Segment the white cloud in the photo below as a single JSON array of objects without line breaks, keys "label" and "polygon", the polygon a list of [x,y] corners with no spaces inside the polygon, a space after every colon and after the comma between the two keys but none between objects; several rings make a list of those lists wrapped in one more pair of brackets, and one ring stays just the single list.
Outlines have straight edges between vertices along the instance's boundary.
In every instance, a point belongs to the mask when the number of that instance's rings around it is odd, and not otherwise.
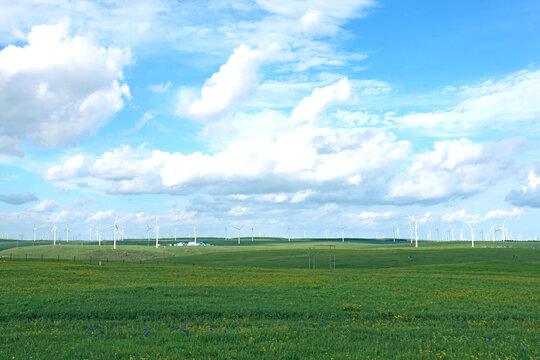
[{"label": "white cloud", "polygon": [[515,205],[520,206],[528,206],[536,208],[540,207],[540,176],[537,175],[538,169],[530,169],[525,180],[525,184],[519,189],[514,189],[506,196],[505,200]]},{"label": "white cloud", "polygon": [[243,45],[235,49],[233,53],[225,64],[220,67],[219,71],[214,74],[205,83],[201,91],[200,98],[185,107],[180,106],[177,110],[177,114],[181,116],[186,115],[198,119],[212,119],[224,114],[250,96],[255,89],[258,83],[257,71],[263,58],[261,50],[252,49],[248,46]]},{"label": "white cloud", "polygon": [[500,220],[513,218],[521,216],[523,213],[523,209],[515,208],[511,211],[501,209],[491,210],[487,212],[484,216],[477,214],[470,214],[464,209],[458,210],[452,213],[447,213],[442,215],[441,220],[446,223],[479,223],[485,221]]},{"label": "white cloud", "polygon": [[304,98],[293,111],[291,115],[291,119],[294,123],[299,125],[315,121],[318,115],[322,113],[326,108],[336,103],[343,102],[350,98],[351,88],[348,79],[344,78],[335,84],[313,90],[311,96]]},{"label": "white cloud", "polygon": [[90,223],[95,222],[101,222],[108,221],[113,222],[116,215],[116,211],[112,209],[105,211],[99,211],[87,218],[86,222]]},{"label": "white cloud", "polygon": [[[515,162],[514,155],[525,146],[526,140],[522,138],[509,139],[498,142],[475,143],[469,139],[463,138],[459,140],[446,140],[435,143],[434,150],[416,155],[413,163],[407,170],[406,176],[394,180],[389,190],[388,199],[393,201],[406,203],[411,202],[439,202],[458,197],[465,197],[484,190],[508,174]],[[506,149],[502,153],[500,149]]]},{"label": "white cloud", "polygon": [[152,92],[160,94],[167,92],[168,90],[172,85],[172,84],[170,81],[165,84],[161,83],[157,84],[151,84],[146,88]]},{"label": "white cloud", "polygon": [[233,207],[228,213],[229,215],[234,216],[241,216],[245,214],[247,210],[247,208],[246,207],[236,206],[237,207]]},{"label": "white cloud", "polygon": [[53,200],[44,200],[28,210],[31,212],[50,212],[54,210],[59,207],[59,203]]},{"label": "white cloud", "polygon": [[128,130],[123,133],[124,135],[136,132],[140,130],[148,121],[153,119],[155,115],[152,111],[148,111],[143,114],[143,116],[137,122],[133,128]]},{"label": "white cloud", "polygon": [[455,134],[467,134],[486,127],[496,127],[507,126],[514,123],[528,124],[533,126],[537,124],[540,117],[540,70],[534,71],[523,70],[497,81],[487,81],[477,86],[461,87],[461,95],[468,98],[449,110],[424,113],[415,113],[392,119],[399,125],[413,128],[424,134],[438,134],[442,135]]},{"label": "white cloud", "polygon": [[515,208],[511,211],[498,209],[499,210],[492,210],[487,213],[484,217],[484,220],[500,220],[518,217],[522,215],[524,213],[523,209]]},{"label": "white cloud", "polygon": [[394,211],[378,212],[364,211],[357,214],[347,214],[347,216],[355,221],[361,222],[363,223],[372,225],[376,223],[381,221],[385,221],[390,219],[395,218],[401,214]]},{"label": "white cloud", "polygon": [[[100,47],[89,38],[81,36],[69,37],[67,27],[63,22],[56,25],[42,25],[33,27],[28,37],[28,44],[22,47],[10,45],[0,51],[0,106],[3,110],[0,114],[0,135],[17,144],[24,140],[28,140],[40,147],[54,147],[73,143],[82,136],[94,133],[125,105],[123,100],[130,97],[128,86],[120,83],[123,67],[130,63],[130,52],[126,49]],[[20,152],[20,145],[12,147],[14,152]]]},{"label": "white cloud", "polygon": [[310,11],[318,11],[326,14],[334,18],[350,18],[362,16],[362,10],[375,5],[375,1],[369,0],[339,0],[331,2],[324,0],[314,0],[310,1],[298,0],[256,0],[257,4],[266,10],[280,15],[294,17],[299,17]]},{"label": "white cloud", "polygon": [[463,222],[468,223],[476,223],[480,222],[481,218],[479,215],[475,214],[468,214],[465,209],[460,209],[462,210],[455,211],[454,213],[444,214],[441,218],[442,221],[448,223],[459,223]]}]

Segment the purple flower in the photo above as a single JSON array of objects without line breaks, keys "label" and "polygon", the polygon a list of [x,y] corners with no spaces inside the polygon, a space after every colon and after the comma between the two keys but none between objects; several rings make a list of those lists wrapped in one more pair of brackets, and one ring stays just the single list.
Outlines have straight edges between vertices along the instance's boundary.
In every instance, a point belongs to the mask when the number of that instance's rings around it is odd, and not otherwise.
[{"label": "purple flower", "polygon": [[92,331],[92,328],[90,327],[89,326],[87,331]]},{"label": "purple flower", "polygon": [[176,331],[180,330],[179,329],[179,327],[176,327]]},{"label": "purple flower", "polygon": [[208,330],[213,331],[213,329],[211,328]]},{"label": "purple flower", "polygon": [[100,326],[97,327],[100,329],[104,329],[104,327]]}]

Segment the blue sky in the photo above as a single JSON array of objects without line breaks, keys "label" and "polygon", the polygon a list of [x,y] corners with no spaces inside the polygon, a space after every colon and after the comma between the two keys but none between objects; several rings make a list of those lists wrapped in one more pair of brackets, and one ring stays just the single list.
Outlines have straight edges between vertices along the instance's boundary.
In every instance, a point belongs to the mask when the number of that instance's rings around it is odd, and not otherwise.
[{"label": "blue sky", "polygon": [[163,235],[191,235],[196,224],[200,236],[223,236],[226,227],[243,226],[263,235],[284,235],[290,225],[292,236],[340,236],[344,226],[346,236],[390,236],[393,228],[400,228],[400,236],[409,236],[409,214],[420,219],[419,232],[422,239],[454,229],[455,238],[471,236],[467,223],[474,223],[477,237],[503,225],[514,239],[535,237],[540,204],[539,136],[540,132],[540,6],[537,1],[456,1],[452,2],[348,0],[324,1],[241,0],[227,1],[35,1],[0,3],[0,236],[31,238],[36,225],[39,238],[49,236],[53,223],[62,229],[69,226],[74,237],[87,238],[89,230],[104,229],[104,238],[111,237],[109,226],[117,217],[127,236],[145,236],[146,225],[158,221]]}]

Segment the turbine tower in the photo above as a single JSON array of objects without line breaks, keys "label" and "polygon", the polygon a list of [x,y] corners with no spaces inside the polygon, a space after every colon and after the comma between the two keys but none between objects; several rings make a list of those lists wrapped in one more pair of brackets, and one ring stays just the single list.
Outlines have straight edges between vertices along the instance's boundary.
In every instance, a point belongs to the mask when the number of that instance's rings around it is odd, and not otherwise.
[{"label": "turbine tower", "polygon": [[290,234],[290,226],[287,227],[287,234],[289,243],[291,241]]},{"label": "turbine tower", "polygon": [[198,230],[196,226],[194,226],[194,242],[196,246],[197,243],[197,230]]},{"label": "turbine tower", "polygon": [[415,247],[418,247],[418,222],[420,220],[409,215],[408,216],[413,222],[414,220],[415,226]]},{"label": "turbine tower", "polygon": [[252,244],[254,240],[254,234],[253,236],[254,228],[255,227],[251,226],[251,230]]},{"label": "turbine tower", "polygon": [[474,223],[472,222],[468,223],[466,223],[470,228],[471,232],[471,236],[472,246],[474,248],[475,235],[474,232]]},{"label": "turbine tower", "polygon": [[54,224],[51,230],[53,233],[53,245],[56,245],[56,232],[57,228],[56,224]]},{"label": "turbine tower", "polygon": [[66,230],[66,242],[69,242],[69,226],[67,226],[65,230]]},{"label": "turbine tower", "polygon": [[158,239],[159,241],[159,227],[157,221],[157,216],[156,218],[156,224],[154,230],[156,234],[156,248],[160,247],[159,246]]},{"label": "turbine tower", "polygon": [[233,227],[238,230],[238,245],[240,245],[240,230],[241,230],[243,226],[238,227],[234,226]]},{"label": "turbine tower", "polygon": [[341,230],[342,228],[342,242],[344,242],[344,228],[342,225]]}]

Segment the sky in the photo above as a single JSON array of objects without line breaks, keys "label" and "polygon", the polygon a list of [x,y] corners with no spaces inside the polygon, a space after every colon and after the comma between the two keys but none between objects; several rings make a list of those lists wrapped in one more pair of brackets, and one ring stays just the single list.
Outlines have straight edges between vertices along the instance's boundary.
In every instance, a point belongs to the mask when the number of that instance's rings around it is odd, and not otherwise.
[{"label": "sky", "polygon": [[533,239],[540,230],[540,3],[535,0],[424,1],[396,0],[207,0],[185,1],[153,0],[86,1],[54,0],[0,1],[0,237],[32,239],[51,238],[51,229],[56,223],[59,237],[84,239],[103,230],[103,238],[111,238],[115,218],[127,237],[147,237],[147,229],[159,224],[161,236],[192,236],[195,225],[199,236],[236,236],[238,226],[242,236],[256,235],[304,237],[375,237],[410,236],[411,217],[417,219],[420,239],[471,238],[471,223],[477,240],[504,226],[512,239]]}]

